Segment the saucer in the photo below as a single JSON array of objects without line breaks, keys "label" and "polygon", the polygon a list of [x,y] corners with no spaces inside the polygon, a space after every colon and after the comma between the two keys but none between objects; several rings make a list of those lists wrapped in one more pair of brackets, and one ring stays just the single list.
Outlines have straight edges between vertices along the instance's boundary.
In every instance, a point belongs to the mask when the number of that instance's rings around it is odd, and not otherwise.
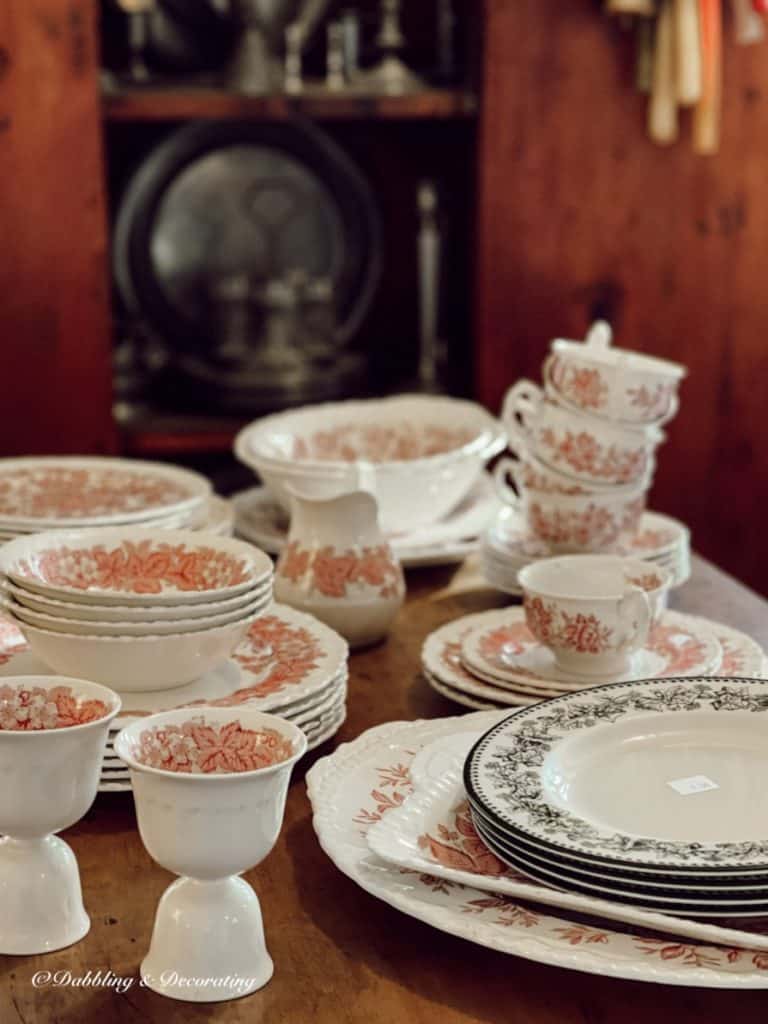
[{"label": "saucer", "polygon": [[632,655],[630,669],[620,676],[600,677],[578,676],[565,672],[557,666],[552,652],[535,639],[526,625],[524,610],[520,607],[486,613],[483,622],[474,626],[464,638],[461,645],[461,660],[470,673],[501,686],[512,683],[516,691],[544,695],[572,691],[608,681],[616,682],[686,675],[699,675],[716,672],[722,658],[722,649],[712,628],[691,616],[667,611],[653,628],[644,647]]}]

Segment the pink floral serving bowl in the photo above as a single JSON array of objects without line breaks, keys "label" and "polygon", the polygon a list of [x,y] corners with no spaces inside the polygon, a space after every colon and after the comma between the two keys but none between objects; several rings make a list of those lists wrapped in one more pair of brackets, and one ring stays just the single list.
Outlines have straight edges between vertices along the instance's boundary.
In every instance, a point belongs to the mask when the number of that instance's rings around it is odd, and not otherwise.
[{"label": "pink floral serving bowl", "polygon": [[[321,404],[266,417],[243,429],[235,441],[235,455],[257,472],[278,501],[290,512],[290,487],[321,497],[332,497],[344,491],[364,489],[376,495],[382,528],[389,533],[405,532],[434,522],[448,513],[465,497],[489,460],[506,446],[503,432],[497,420],[476,403],[437,396],[403,395],[391,398]],[[413,485],[417,473],[419,486]]]},{"label": "pink floral serving bowl", "polygon": [[246,542],[199,532],[179,530],[156,530],[128,527],[124,528],[42,533],[16,539],[0,547],[0,572],[16,586],[45,596],[72,601],[122,605],[181,604],[225,600],[244,593],[272,574],[272,563],[268,556]]}]

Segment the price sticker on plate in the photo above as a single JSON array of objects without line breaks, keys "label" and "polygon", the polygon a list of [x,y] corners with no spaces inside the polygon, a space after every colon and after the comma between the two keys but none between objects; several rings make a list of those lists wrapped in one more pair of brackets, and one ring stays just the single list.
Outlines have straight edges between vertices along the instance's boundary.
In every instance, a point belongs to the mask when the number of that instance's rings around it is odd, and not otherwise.
[{"label": "price sticker on plate", "polygon": [[702,775],[697,775],[689,777],[668,781],[667,785],[673,789],[680,795],[686,796],[720,788],[716,783],[707,777]]}]

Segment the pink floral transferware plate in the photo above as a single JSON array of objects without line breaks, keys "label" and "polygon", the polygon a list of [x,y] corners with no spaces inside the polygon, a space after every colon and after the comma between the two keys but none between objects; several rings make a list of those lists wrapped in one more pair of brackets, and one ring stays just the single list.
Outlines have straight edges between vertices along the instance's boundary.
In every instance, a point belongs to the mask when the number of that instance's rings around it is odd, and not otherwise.
[{"label": "pink floral transferware plate", "polygon": [[0,522],[12,528],[25,526],[37,530],[64,526],[111,525],[152,520],[177,515],[203,505],[211,493],[210,483],[200,474],[178,467],[143,461],[94,457],[30,458],[0,459]]},{"label": "pink floral transferware plate", "polygon": [[[481,625],[486,613],[475,613],[450,622],[431,633],[425,641],[422,650],[422,668],[430,686],[442,695],[459,703],[480,710],[492,707],[526,705],[545,698],[548,694],[527,695],[502,685],[487,682],[469,672],[461,660],[461,643],[474,626]],[[768,675],[765,654],[760,646],[745,633],[727,626],[704,619],[697,619],[716,634],[723,650],[722,661],[718,671],[718,675],[759,677]]]},{"label": "pink floral transferware plate", "polygon": [[338,868],[369,893],[407,914],[445,932],[509,954],[543,963],[602,975],[675,985],[723,988],[768,988],[768,956],[766,952],[655,936],[650,938],[638,928],[589,924],[562,911],[543,911],[506,894],[488,892],[480,884],[460,885],[438,876],[386,863],[370,852],[366,836],[370,827],[403,804],[412,791],[410,765],[420,749],[458,731],[473,729],[483,733],[509,713],[494,711],[428,721],[386,723],[368,731],[315,764],[306,777],[314,813],[313,824],[322,847]]},{"label": "pink floral transferware plate", "polygon": [[[138,717],[203,702],[215,706],[232,706],[246,702],[261,711],[276,711],[309,703],[314,698],[323,697],[326,690],[345,676],[348,648],[343,638],[311,616],[275,603],[265,615],[255,620],[233,656],[219,667],[184,687],[148,693],[127,693],[123,695],[123,706],[112,727],[117,730]],[[39,674],[48,670],[29,650],[23,635],[16,625],[5,618],[0,618],[0,676]]]},{"label": "pink floral transferware plate", "polygon": [[[525,613],[521,607],[485,613],[484,621],[474,626],[461,642],[461,661],[469,673],[499,686],[511,683],[516,691],[547,694],[566,692],[605,682],[605,678],[597,679],[569,675],[557,667],[552,652],[535,639],[526,624]],[[633,655],[630,669],[625,675],[610,678],[612,682],[690,675],[715,674],[721,665],[722,649],[712,628],[702,620],[676,612],[665,611],[652,629],[645,647]],[[590,622],[582,624],[583,630],[589,630]]]},{"label": "pink floral transferware plate", "polygon": [[[369,829],[367,839],[372,852],[386,861],[405,869],[430,874],[455,884],[476,886],[481,884],[487,891],[548,906],[698,941],[754,951],[768,952],[768,938],[763,921],[752,931],[747,920],[737,929],[670,914],[645,910],[599,898],[554,889],[510,868],[487,848],[475,829],[462,779],[463,761],[456,763],[445,763],[440,774],[416,782],[413,794]],[[432,744],[432,758],[439,756],[439,744]],[[448,761],[452,751],[449,746],[444,762]]]}]

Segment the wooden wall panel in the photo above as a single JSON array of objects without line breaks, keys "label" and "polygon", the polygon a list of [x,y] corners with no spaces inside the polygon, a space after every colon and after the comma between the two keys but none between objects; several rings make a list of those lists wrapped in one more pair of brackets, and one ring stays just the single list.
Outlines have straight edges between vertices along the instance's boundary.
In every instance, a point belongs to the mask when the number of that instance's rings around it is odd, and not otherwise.
[{"label": "wooden wall panel", "polygon": [[645,133],[645,101],[633,91],[631,45],[590,0],[487,0],[486,51],[480,151],[480,200],[477,305],[477,386],[480,398],[496,409],[505,388],[520,376],[537,376],[551,336],[581,337],[594,315],[607,315],[615,325],[618,344],[680,360],[691,368],[681,392],[681,410],[662,449],[651,505],[689,522],[697,549],[763,592],[768,592],[768,366],[768,43],[746,49],[726,44],[724,124],[720,154],[701,158],[690,153],[688,117],[683,119],[681,142],[666,150],[650,144]]},{"label": "wooden wall panel", "polygon": [[111,451],[115,442],[111,413],[111,350],[108,311],[108,263],[102,163],[95,0],[2,0],[0,7],[0,381],[0,454]]}]

